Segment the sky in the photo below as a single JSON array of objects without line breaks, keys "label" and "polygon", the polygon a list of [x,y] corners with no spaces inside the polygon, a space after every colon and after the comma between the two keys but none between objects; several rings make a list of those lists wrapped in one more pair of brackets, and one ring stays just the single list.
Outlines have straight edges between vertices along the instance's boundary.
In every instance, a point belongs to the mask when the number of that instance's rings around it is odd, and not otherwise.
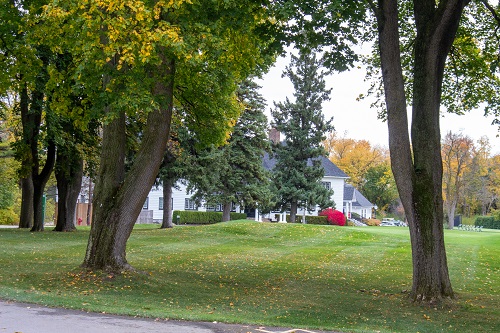
[{"label": "sky", "polygon": [[[355,100],[361,94],[366,94],[368,87],[368,83],[364,82],[365,70],[361,67],[346,72],[329,76],[326,80],[327,88],[332,88],[331,100],[323,104],[323,111],[327,119],[332,117],[335,130],[339,135],[358,140],[365,139],[373,145],[388,147],[388,136],[387,123],[377,119],[377,110],[369,108],[372,100],[368,98],[360,101]],[[482,110],[475,110],[467,114],[460,116],[452,114],[447,114],[441,118],[441,134],[443,138],[449,130],[455,133],[461,132],[476,141],[483,136],[487,136],[492,147],[491,155],[500,154],[500,140],[498,136],[498,125],[492,125],[493,117],[484,117]],[[287,77],[281,78],[282,73],[289,61],[287,58],[279,58],[275,65],[262,79],[256,82],[263,87],[259,90],[267,102],[267,118],[271,118],[269,110],[274,106],[273,102],[284,101],[287,96],[293,102],[293,86]]]}]

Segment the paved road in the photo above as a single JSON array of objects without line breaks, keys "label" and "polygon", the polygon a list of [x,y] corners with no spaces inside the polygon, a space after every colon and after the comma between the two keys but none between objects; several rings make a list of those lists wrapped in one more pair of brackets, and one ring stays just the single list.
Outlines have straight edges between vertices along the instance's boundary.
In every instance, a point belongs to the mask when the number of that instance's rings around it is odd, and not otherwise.
[{"label": "paved road", "polygon": [[88,313],[83,311],[44,307],[38,305],[10,302],[0,300],[0,333],[122,333],[249,333],[333,333],[335,332],[315,331],[300,329],[272,328],[265,327],[216,323],[191,322],[167,320],[157,321],[153,319],[136,318],[95,313]]}]

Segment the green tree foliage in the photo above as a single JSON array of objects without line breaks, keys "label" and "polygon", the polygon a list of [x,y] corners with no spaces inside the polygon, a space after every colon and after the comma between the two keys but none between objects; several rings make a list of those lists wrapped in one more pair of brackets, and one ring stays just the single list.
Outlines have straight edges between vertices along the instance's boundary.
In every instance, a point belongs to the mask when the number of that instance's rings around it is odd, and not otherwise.
[{"label": "green tree foliage", "polygon": [[9,120],[11,117],[11,107],[10,109],[7,102],[0,109],[0,224],[13,224],[17,223],[19,218],[18,211],[16,204],[20,195],[17,183],[17,173],[18,165],[14,158],[10,145],[12,138],[12,130],[9,126]]},{"label": "green tree foliage", "polygon": [[[182,121],[190,130],[198,133],[205,142],[221,144],[240,113],[235,93],[238,82],[256,70],[265,68],[273,58],[274,41],[268,37],[275,27],[269,17],[269,12],[263,4],[252,1],[227,2],[214,0],[184,1],[128,1],[105,0],[101,1],[55,1],[46,7],[43,15],[45,34],[51,36],[52,48],[55,52],[69,51],[76,66],[67,74],[76,80],[71,89],[84,89],[85,97],[82,103],[91,103],[91,112],[82,117],[84,120],[98,113],[104,120],[101,160],[94,196],[93,224],[84,263],[87,268],[115,271],[130,268],[125,258],[126,243],[148,193],[158,174],[168,139],[174,101],[186,111]],[[139,132],[137,151],[127,164],[126,134],[132,119],[139,119],[143,125]]]},{"label": "green tree foliage", "polygon": [[235,125],[226,145],[219,148],[212,148],[202,153],[199,157],[197,164],[201,169],[194,172],[188,177],[191,186],[195,191],[194,198],[199,202],[204,199],[209,207],[222,203],[223,209],[223,221],[229,221],[232,205],[236,204],[243,208],[269,207],[271,196],[269,189],[269,174],[264,168],[262,162],[265,152],[270,152],[270,146],[267,136],[267,119],[263,112],[266,104],[258,91],[259,86],[252,81],[246,80],[240,85],[237,95],[243,109],[242,113]]},{"label": "green tree foliage", "polygon": [[294,223],[299,205],[304,207],[318,205],[322,208],[332,206],[331,191],[322,186],[320,181],[324,175],[320,157],[326,156],[326,151],[321,144],[327,132],[334,129],[330,120],[325,121],[322,111],[322,103],[329,99],[330,90],[325,88],[324,73],[321,69],[322,62],[316,59],[315,54],[309,51],[301,51],[298,57],[292,55],[291,65],[283,73],[290,78],[295,89],[294,96],[296,101],[292,102],[287,98],[285,102],[276,103],[274,108],[271,112],[273,119],[272,125],[286,137],[284,143],[273,146],[274,154],[277,161],[273,171],[273,178],[276,200],[281,210],[290,209],[290,220]]},{"label": "green tree foliage", "polygon": [[390,168],[390,164],[386,161],[369,168],[364,176],[364,181],[360,189],[360,190],[370,202],[376,204],[379,210],[387,212],[389,209],[399,198],[396,185]]}]

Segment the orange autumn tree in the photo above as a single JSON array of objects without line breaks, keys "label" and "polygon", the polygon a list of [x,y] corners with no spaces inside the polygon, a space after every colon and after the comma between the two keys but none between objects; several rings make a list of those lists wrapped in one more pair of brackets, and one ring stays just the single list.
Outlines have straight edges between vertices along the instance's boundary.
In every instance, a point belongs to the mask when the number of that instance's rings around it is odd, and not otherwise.
[{"label": "orange autumn tree", "polygon": [[377,165],[389,162],[388,150],[377,146],[373,146],[366,140],[357,140],[346,137],[346,132],[341,138],[336,132],[331,132],[323,143],[329,155],[330,160],[346,173],[350,177],[349,182],[357,188],[361,188],[363,184],[365,176],[369,169]]},{"label": "orange autumn tree", "polygon": [[457,205],[463,194],[465,185],[465,176],[468,169],[471,165],[474,147],[473,139],[461,133],[455,134],[450,131],[446,135],[443,141],[442,146],[443,174],[443,188],[444,204],[448,220],[448,228],[453,230],[455,212]]}]

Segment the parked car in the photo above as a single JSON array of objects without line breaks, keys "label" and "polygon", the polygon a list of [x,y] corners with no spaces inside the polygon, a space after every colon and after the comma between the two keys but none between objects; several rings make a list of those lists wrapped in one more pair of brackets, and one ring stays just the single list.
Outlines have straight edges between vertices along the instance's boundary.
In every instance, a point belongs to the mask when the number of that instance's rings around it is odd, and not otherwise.
[{"label": "parked car", "polygon": [[380,224],[380,226],[398,226],[395,221],[382,221]]},{"label": "parked car", "polygon": [[395,218],[383,218],[381,224],[380,222],[380,226],[407,226],[405,222],[398,220],[393,219]]}]

